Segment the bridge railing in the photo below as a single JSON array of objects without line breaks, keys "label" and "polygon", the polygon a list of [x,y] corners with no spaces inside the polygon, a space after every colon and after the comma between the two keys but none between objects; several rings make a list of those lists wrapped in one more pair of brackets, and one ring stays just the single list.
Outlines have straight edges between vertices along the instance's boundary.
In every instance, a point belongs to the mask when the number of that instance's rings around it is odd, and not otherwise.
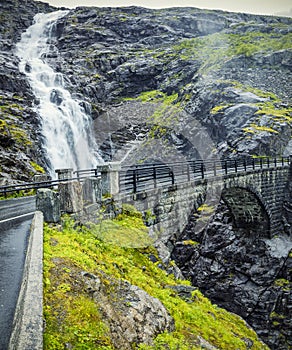
[{"label": "bridge railing", "polygon": [[278,158],[253,158],[231,159],[225,159],[218,161],[209,161],[197,160],[185,162],[179,162],[167,164],[148,164],[127,166],[123,166],[119,172],[120,180],[119,185],[121,193],[135,193],[159,187],[173,185],[187,182],[198,179],[202,179],[227,175],[233,173],[242,173],[248,171],[260,169],[265,169],[277,167],[283,167],[290,164],[290,157],[282,157]]},{"label": "bridge railing", "polygon": [[[211,161],[195,160],[184,162],[178,162],[167,164],[148,164],[134,165],[118,167],[114,168],[104,164],[100,167],[93,169],[87,169],[79,170],[74,172],[74,177],[60,178],[57,180],[52,180],[38,181],[13,185],[0,186],[0,195],[5,197],[10,193],[24,191],[41,188],[53,188],[61,183],[77,180],[81,182],[90,177],[99,178],[106,183],[100,186],[105,187],[103,192],[113,194],[112,190],[109,185],[116,182],[116,174],[118,174],[118,185],[114,185],[115,191],[118,187],[118,192],[125,193],[135,193],[148,190],[155,188],[189,182],[193,180],[209,178],[227,175],[233,173],[242,173],[253,170],[287,166],[291,163],[289,157],[275,158],[253,158],[231,159],[224,159],[217,161]],[[112,178],[107,176],[111,171],[114,175]],[[66,176],[66,169],[63,175]]]}]

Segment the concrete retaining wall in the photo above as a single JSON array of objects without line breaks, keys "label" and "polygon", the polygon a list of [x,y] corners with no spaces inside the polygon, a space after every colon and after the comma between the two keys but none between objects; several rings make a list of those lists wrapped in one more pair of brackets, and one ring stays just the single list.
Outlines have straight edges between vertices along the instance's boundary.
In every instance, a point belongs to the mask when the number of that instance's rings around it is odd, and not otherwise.
[{"label": "concrete retaining wall", "polygon": [[9,350],[39,350],[43,349],[43,214],[39,211],[37,211],[33,219],[24,268],[22,283],[16,308],[13,324],[13,328],[8,349]]}]

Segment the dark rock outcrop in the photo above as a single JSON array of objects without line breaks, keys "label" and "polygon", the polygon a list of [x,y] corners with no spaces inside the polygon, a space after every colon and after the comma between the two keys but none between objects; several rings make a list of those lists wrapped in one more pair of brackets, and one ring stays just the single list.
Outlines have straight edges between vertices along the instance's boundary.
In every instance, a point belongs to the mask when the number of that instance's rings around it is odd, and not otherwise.
[{"label": "dark rock outcrop", "polygon": [[[208,227],[204,230],[195,234],[196,218],[193,214],[190,221],[183,234],[176,243],[172,256],[185,276],[191,279],[193,285],[197,286],[215,303],[243,317],[257,332],[260,337],[273,349],[288,349],[292,346],[291,319],[292,301],[291,297],[292,279],[291,281],[292,243],[291,238],[283,233],[272,239],[264,238],[264,233],[258,230],[234,229],[233,220],[226,205],[222,202]],[[182,243],[189,240],[195,241],[199,244],[188,245]]]}]

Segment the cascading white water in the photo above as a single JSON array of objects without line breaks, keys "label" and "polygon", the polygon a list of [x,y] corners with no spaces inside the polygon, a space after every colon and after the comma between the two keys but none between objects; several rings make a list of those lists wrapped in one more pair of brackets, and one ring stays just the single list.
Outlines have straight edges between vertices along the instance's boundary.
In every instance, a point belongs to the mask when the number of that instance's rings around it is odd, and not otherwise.
[{"label": "cascading white water", "polygon": [[45,61],[46,55],[50,52],[52,35],[54,26],[57,20],[66,15],[67,11],[56,11],[56,12],[45,14],[37,14],[34,19],[35,23],[31,26],[23,34],[21,40],[17,45],[17,54],[21,61],[19,67],[20,71],[26,74],[29,80],[35,95],[39,99],[38,111],[42,119],[42,130],[45,141],[44,147],[45,147],[50,164],[50,169],[51,175],[54,175],[54,170],[62,168],[85,169],[95,166],[97,162],[96,158],[95,145],[93,138],[91,118],[85,112],[77,100],[73,100],[69,91],[65,89],[63,75],[54,71]]}]

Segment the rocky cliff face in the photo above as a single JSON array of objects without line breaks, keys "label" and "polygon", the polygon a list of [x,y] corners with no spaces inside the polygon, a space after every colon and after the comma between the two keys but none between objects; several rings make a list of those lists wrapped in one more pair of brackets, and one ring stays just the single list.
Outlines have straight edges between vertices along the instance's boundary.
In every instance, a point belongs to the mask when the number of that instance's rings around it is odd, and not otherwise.
[{"label": "rocky cliff face", "polygon": [[[56,70],[64,74],[67,87],[94,119],[96,138],[100,153],[105,160],[144,161],[162,160],[163,156],[193,158],[287,155],[291,152],[291,69],[292,65],[291,30],[292,19],[183,8],[152,10],[137,7],[115,8],[92,8],[78,7],[57,22],[53,44],[58,49],[48,53],[44,58]],[[222,205],[207,229],[194,237],[192,220],[180,240],[196,240],[200,245],[190,247],[177,243],[173,255],[186,275],[217,303],[243,315],[257,330],[264,340],[274,349],[288,349],[291,344],[291,255],[286,251],[280,256],[272,255],[269,243],[257,237],[250,237],[248,232],[234,230],[231,217],[226,208]],[[1,71],[0,75],[1,103],[0,138],[1,182],[16,180],[28,180],[36,171],[36,163],[46,166],[36,100],[26,79],[18,70],[18,61],[14,54],[15,44],[26,27],[30,25],[35,13],[52,11],[51,6],[31,1],[6,0],[1,2],[0,47]],[[286,245],[281,237],[278,243]]]},{"label": "rocky cliff face", "polygon": [[292,308],[291,291],[292,285],[291,280],[292,244],[291,237],[281,233],[272,239],[264,238],[259,230],[234,229],[233,220],[226,205],[222,201],[206,229],[195,233],[196,220],[196,214],[191,216],[190,221],[184,232],[175,244],[172,257],[181,269],[184,275],[192,280],[193,285],[198,286],[212,301],[241,316],[255,329],[260,337],[273,349],[289,349],[291,345],[291,312]]},{"label": "rocky cliff face", "polygon": [[25,77],[18,70],[18,60],[14,54],[15,44],[20,38],[23,31],[32,24],[33,17],[37,12],[51,11],[52,7],[40,2],[27,1],[5,0],[0,3],[0,61],[1,65],[0,78],[0,181],[1,185],[15,181],[29,181],[33,175],[42,169],[37,165],[45,165],[42,150],[42,137],[40,131],[40,121],[36,110],[37,102]]},{"label": "rocky cliff face", "polygon": [[[211,139],[213,152],[224,156],[286,154],[290,139],[290,119],[289,98],[291,94],[291,19],[201,10],[191,8],[183,9],[152,10],[134,7],[122,8],[87,8],[79,7],[60,20],[56,28],[56,45],[60,51],[48,53],[46,59],[55,69],[65,74],[68,87],[75,96],[83,101],[85,107],[96,121],[96,136],[100,151],[105,159],[121,158],[146,135],[165,139],[175,148],[179,147],[189,157],[193,157],[194,149],[186,142],[190,134],[200,134],[197,125],[206,127]],[[25,79],[17,70],[17,60],[13,54],[14,47],[24,29],[31,24],[34,13],[54,10],[43,3],[28,1],[24,4],[16,0],[6,1],[1,4],[2,21],[1,28],[1,54],[3,71],[1,75],[2,92],[1,153],[6,155],[2,163],[2,176],[6,177],[13,168],[12,155],[19,152],[17,164],[22,164],[24,177],[35,170],[28,163],[32,160],[46,167],[42,154],[40,128],[36,110],[37,104]],[[116,113],[116,104],[122,105],[122,113]],[[133,109],[140,109],[138,118],[133,115]],[[153,91],[141,98],[142,93]],[[106,123],[108,131],[105,135],[104,130]],[[125,101],[130,98],[138,101]]]}]

